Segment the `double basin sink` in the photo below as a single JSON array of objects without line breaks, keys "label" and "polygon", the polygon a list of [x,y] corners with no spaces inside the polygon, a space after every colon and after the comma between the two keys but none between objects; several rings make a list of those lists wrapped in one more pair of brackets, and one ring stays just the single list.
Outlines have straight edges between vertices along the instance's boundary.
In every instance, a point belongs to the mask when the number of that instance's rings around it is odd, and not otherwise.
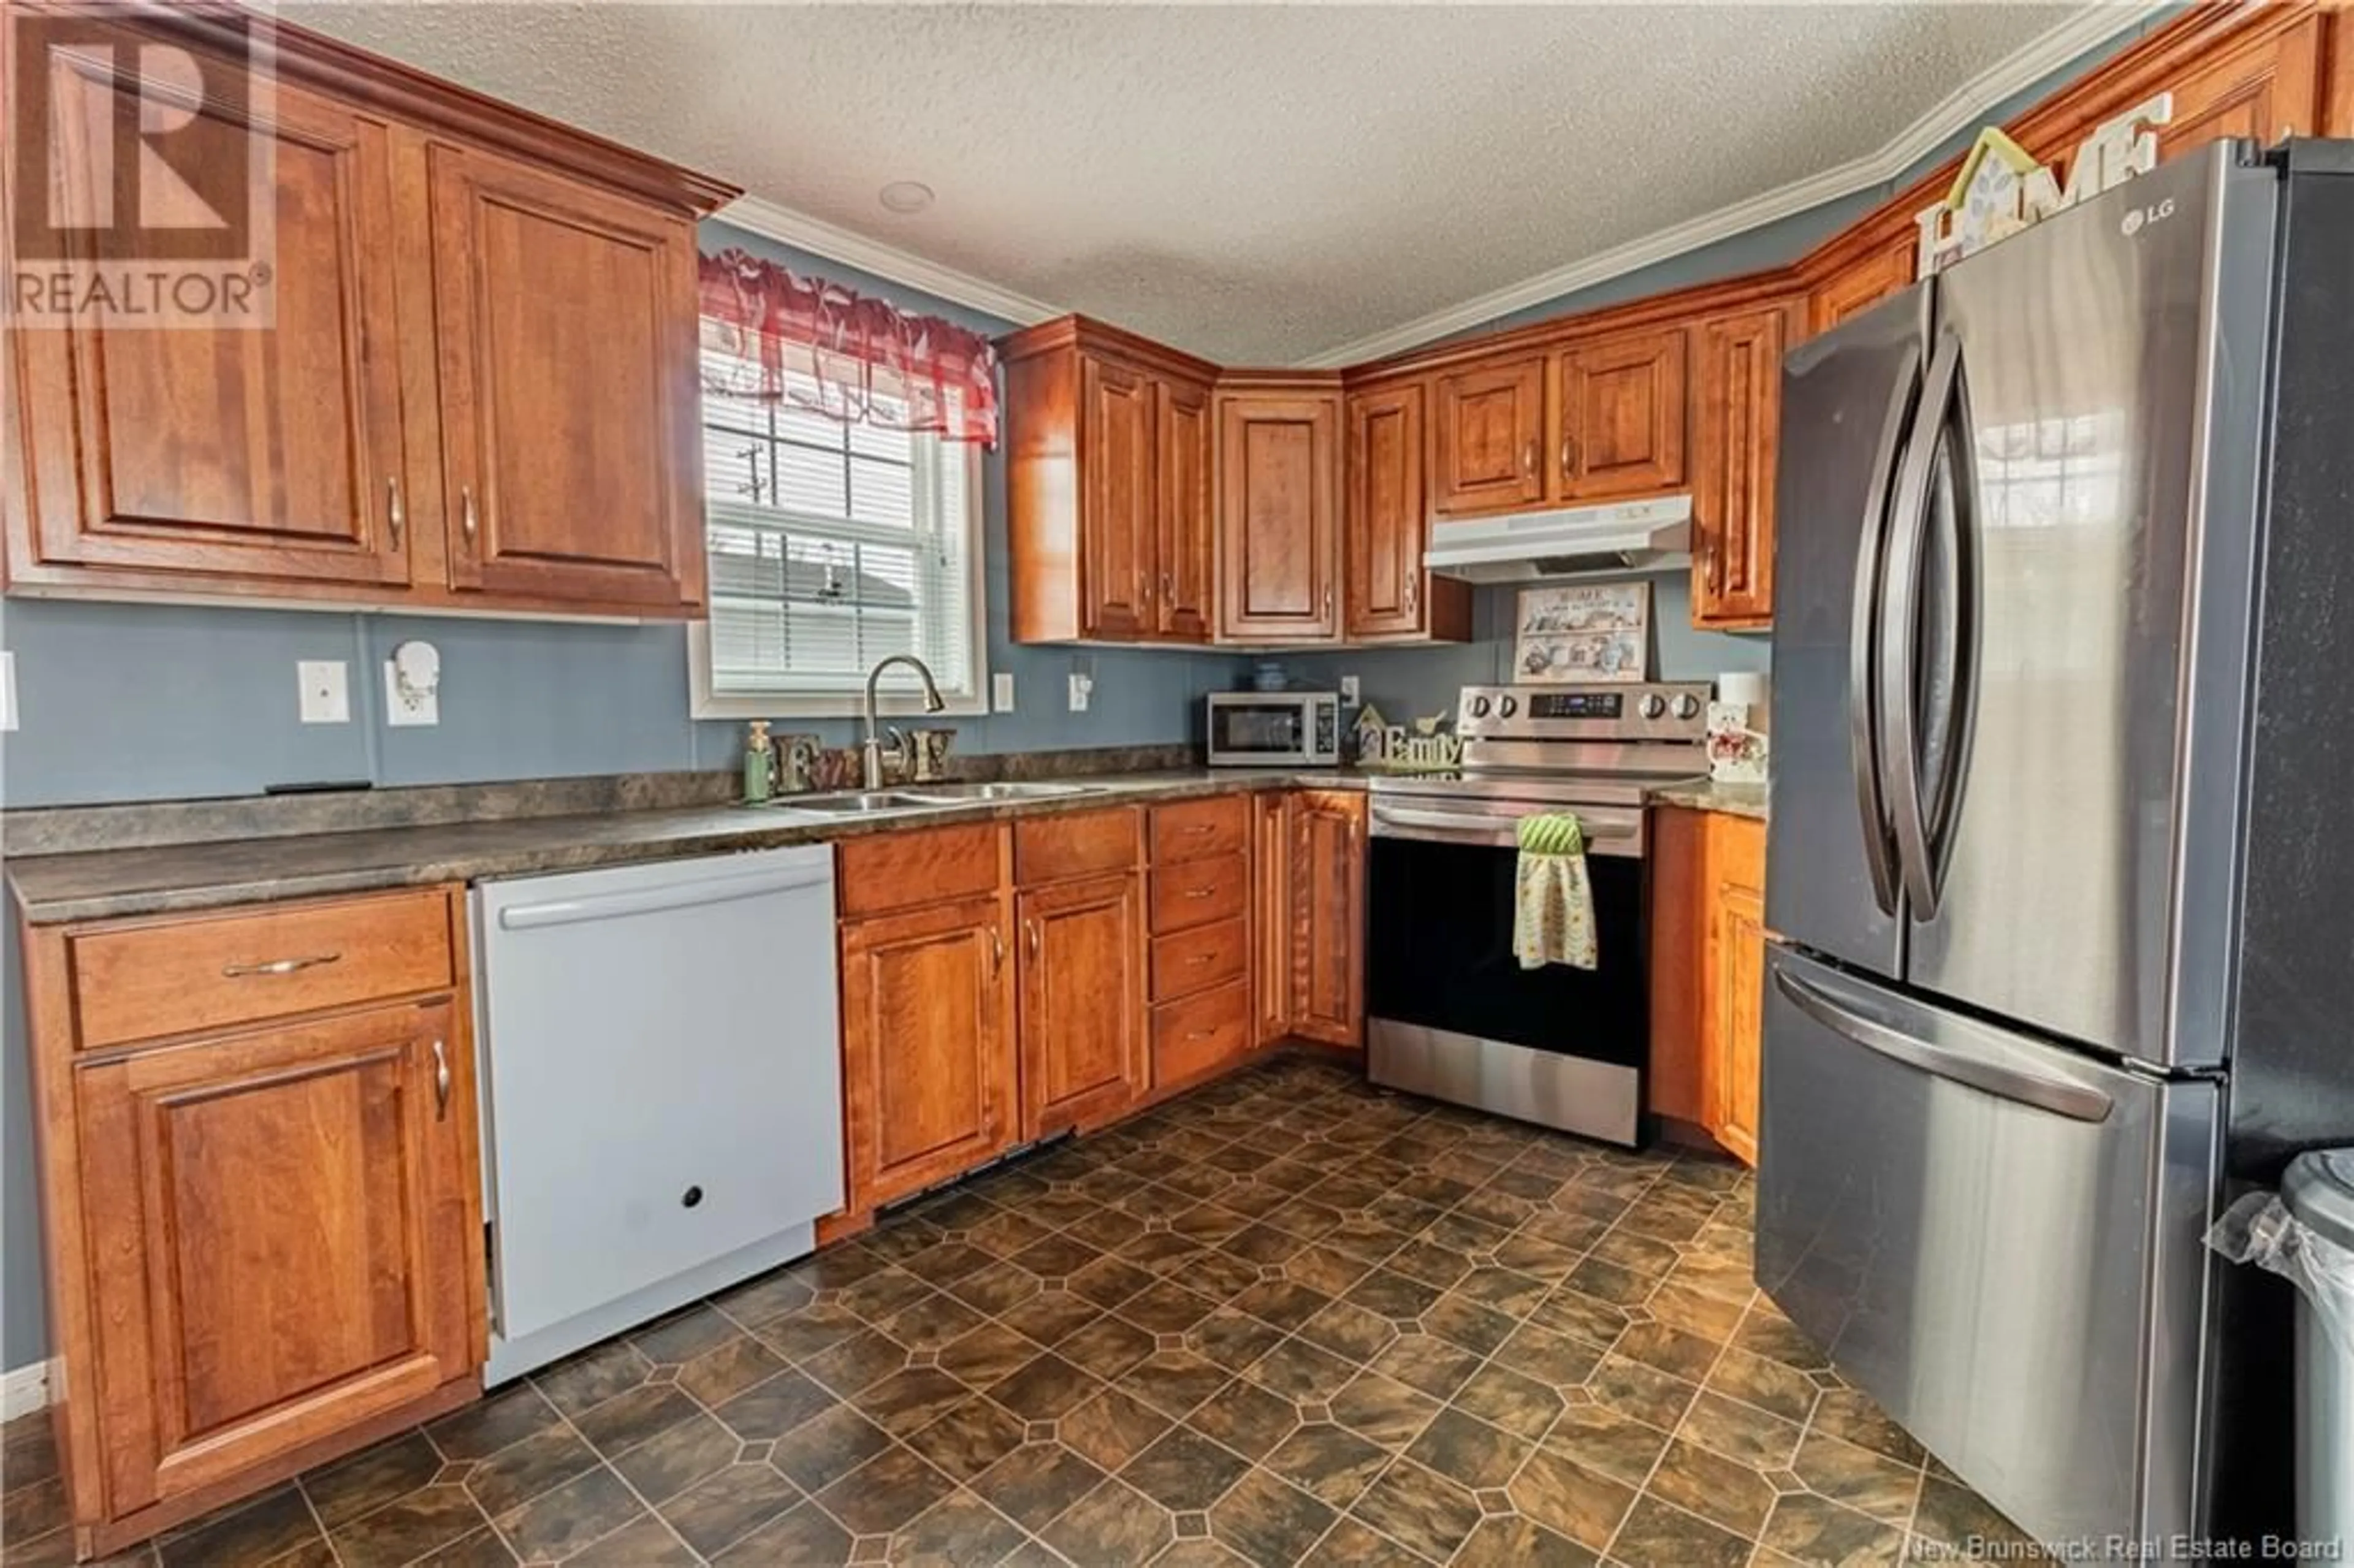
[{"label": "double basin sink", "polygon": [[1074,797],[1107,791],[1110,785],[1048,782],[1000,782],[992,783],[926,785],[885,790],[779,797],[760,804],[761,808],[832,816],[864,815],[929,810],[989,802]]}]

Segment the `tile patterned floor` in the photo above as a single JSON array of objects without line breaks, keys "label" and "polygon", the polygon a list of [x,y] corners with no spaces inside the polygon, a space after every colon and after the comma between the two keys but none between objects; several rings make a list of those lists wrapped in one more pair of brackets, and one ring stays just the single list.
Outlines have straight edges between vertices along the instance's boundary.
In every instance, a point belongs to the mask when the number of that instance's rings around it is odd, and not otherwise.
[{"label": "tile patterned floor", "polygon": [[[1628,1568],[1886,1563],[1956,1557],[1954,1542],[2009,1529],[1835,1374],[1750,1284],[1751,1179],[1735,1166],[1684,1154],[1632,1155],[1375,1089],[1327,1063],[1287,1058],[925,1202],[863,1239],[757,1280],[117,1560],[139,1567],[569,1563],[584,1568],[866,1563],[1191,1568],[1205,1564],[1621,1564]],[[45,1420],[5,1428],[5,1561],[28,1567],[69,1560]]]}]

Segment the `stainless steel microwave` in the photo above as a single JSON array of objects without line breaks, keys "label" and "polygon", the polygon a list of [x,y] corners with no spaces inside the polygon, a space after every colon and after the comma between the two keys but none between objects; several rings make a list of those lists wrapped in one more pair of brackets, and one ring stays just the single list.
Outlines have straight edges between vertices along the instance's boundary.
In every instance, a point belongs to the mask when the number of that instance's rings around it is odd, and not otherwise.
[{"label": "stainless steel microwave", "polygon": [[1340,760],[1340,696],[1332,692],[1214,693],[1207,695],[1207,760],[1211,766],[1336,766]]}]

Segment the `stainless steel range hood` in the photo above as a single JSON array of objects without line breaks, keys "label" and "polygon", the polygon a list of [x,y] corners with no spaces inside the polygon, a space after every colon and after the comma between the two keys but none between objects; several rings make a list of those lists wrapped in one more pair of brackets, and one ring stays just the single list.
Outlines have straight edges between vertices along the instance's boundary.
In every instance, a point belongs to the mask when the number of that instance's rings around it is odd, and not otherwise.
[{"label": "stainless steel range hood", "polygon": [[1425,563],[1433,571],[1479,583],[1572,578],[1649,570],[1689,563],[1691,498],[1687,493],[1649,501],[1435,522]]}]

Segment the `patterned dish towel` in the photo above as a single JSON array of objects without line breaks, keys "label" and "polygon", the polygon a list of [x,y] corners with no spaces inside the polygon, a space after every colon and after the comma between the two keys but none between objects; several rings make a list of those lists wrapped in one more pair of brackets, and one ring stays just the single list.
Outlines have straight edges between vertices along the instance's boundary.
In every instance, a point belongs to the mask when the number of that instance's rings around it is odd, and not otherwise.
[{"label": "patterned dish towel", "polygon": [[1526,816],[1519,821],[1514,948],[1521,968],[1534,969],[1552,962],[1591,970],[1596,967],[1597,956],[1590,884],[1585,857],[1582,827],[1575,814],[1554,813]]}]

